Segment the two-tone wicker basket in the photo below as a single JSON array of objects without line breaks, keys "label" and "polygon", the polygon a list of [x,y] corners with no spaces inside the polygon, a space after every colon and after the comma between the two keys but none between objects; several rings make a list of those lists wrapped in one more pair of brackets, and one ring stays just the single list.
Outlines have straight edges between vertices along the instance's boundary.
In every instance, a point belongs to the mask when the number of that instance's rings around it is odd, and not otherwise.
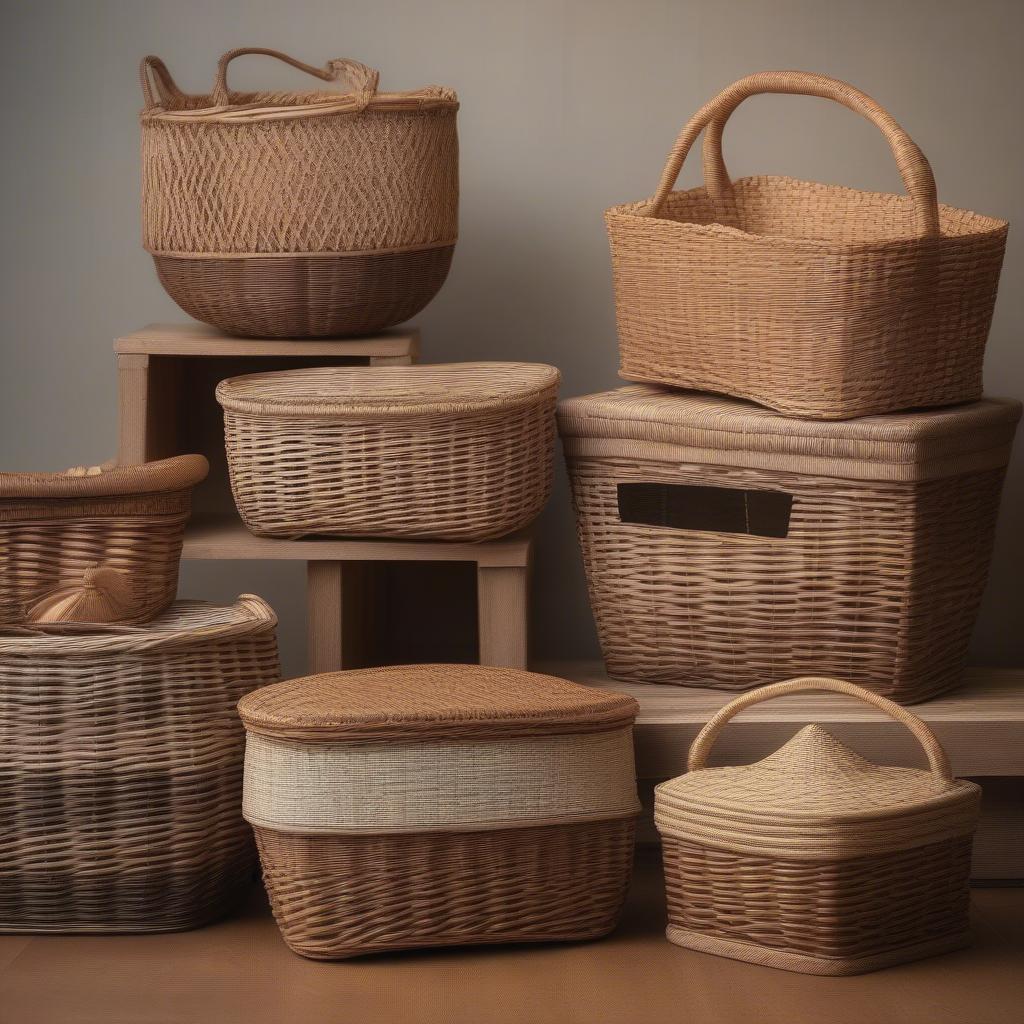
[{"label": "two-tone wicker basket", "polygon": [[616,923],[630,875],[637,801],[631,727],[638,707],[632,698],[522,671],[461,665],[428,665],[349,671],[287,681],[247,695],[238,706],[247,731],[244,813],[254,828],[272,908],[287,945],[299,954],[316,959],[336,959],[380,951],[445,945],[586,939],[606,934]]},{"label": "two-tone wicker basket", "polygon": [[[299,337],[369,333],[409,319],[432,299],[447,277],[457,234],[458,190],[457,98],[451,90],[433,86],[412,92],[378,93],[378,72],[352,60],[332,60],[321,70],[269,49],[240,49],[222,56],[211,95],[186,95],[175,85],[162,61],[152,56],[142,61],[141,76],[146,105],[142,113],[144,245],[153,255],[162,285],[187,313],[229,332],[248,336]],[[233,92],[226,85],[227,64],[242,54],[270,55],[325,81],[348,80],[350,92]]]},{"label": "two-tone wicker basket", "polygon": [[232,489],[239,512],[252,533],[270,536],[317,534],[479,540],[501,536],[528,525],[542,509],[551,487],[558,371],[546,365],[491,362],[412,367],[318,368],[249,375],[222,381],[215,392],[224,409],[226,444]]},{"label": "two-tone wicker basket", "polygon": [[[656,787],[655,821],[662,838],[669,913],[668,938],[681,946],[765,965],[819,975],[856,974],[958,948],[968,943],[968,877],[981,790],[972,782],[953,779],[944,751],[926,725],[900,706],[843,681],[808,677],[768,686],[735,699],[711,719],[691,746],[687,774]],[[752,765],[707,768],[710,749],[725,724],[746,706],[791,693],[820,689],[851,695],[876,706],[907,727],[920,742],[928,758],[929,771],[873,765],[816,725],[807,726],[777,752]]]},{"label": "two-tone wicker basket", "polygon": [[0,633],[0,881],[0,930],[32,932],[147,932],[196,927],[227,912],[251,881],[256,859],[250,832],[241,815],[243,735],[234,706],[243,693],[279,679],[274,614],[261,599],[246,594],[229,607],[182,600],[143,627],[51,627]]},{"label": "two-tone wicker basket", "polygon": [[634,385],[560,403],[558,416],[572,487],[592,606],[608,671],[617,678],[739,690],[816,671],[841,676],[907,704],[926,699],[959,684],[988,569],[1004,473],[1022,405],[1014,400],[990,399],[954,408],[836,422],[798,420],[737,400]]},{"label": "two-tone wicker basket", "polygon": [[145,621],[167,607],[175,599],[184,529],[190,514],[192,489],[208,475],[208,461],[200,455],[189,455],[141,465],[61,473],[0,473],[0,623],[15,624],[29,620],[33,608],[55,590],[93,583],[89,572],[99,567],[117,572],[126,592],[116,614],[104,616],[125,621]]},{"label": "two-tone wicker basket", "polygon": [[[789,71],[756,74],[736,82],[704,106],[680,132],[654,198],[613,208],[605,216],[611,243],[623,378],[723,393],[753,400],[794,416],[835,419],[974,400],[982,395],[982,364],[1007,236],[1006,222],[938,204],[931,168],[919,149],[886,111],[854,87],[824,76]],[[762,93],[791,93],[829,98],[868,118],[886,136],[906,186],[906,198],[765,175],[731,182],[722,157],[722,134],[727,119],[745,98]],[[684,191],[671,191],[688,150],[703,130],[705,187]]]}]

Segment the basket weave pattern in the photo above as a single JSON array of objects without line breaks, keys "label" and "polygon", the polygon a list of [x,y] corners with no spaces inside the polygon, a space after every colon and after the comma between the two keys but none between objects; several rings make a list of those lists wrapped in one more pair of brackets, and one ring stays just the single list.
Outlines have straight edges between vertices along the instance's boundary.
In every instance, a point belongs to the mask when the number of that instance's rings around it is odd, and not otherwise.
[{"label": "basket weave pattern", "polygon": [[[775,967],[821,975],[856,974],[967,945],[971,846],[981,791],[972,783],[953,779],[946,755],[929,729],[911,713],[888,700],[840,680],[811,677],[771,685],[739,697],[717,712],[691,745],[687,774],[656,787],[655,820],[662,837],[669,912],[668,938],[679,945]],[[876,706],[907,727],[921,743],[929,762],[929,771],[873,765],[816,725],[807,726],[777,752],[752,765],[707,768],[713,742],[732,717],[748,706],[791,693],[819,689],[852,695]]]},{"label": "basket weave pattern", "polygon": [[614,927],[628,886],[638,809],[631,732],[638,705],[631,698],[528,672],[460,665],[421,665],[334,673],[280,683],[249,695],[238,705],[247,733],[243,812],[254,828],[274,913],[289,948],[309,958],[336,959],[387,950],[471,943],[528,942],[594,938]]},{"label": "basket weave pattern", "polygon": [[[591,605],[609,674],[617,678],[739,690],[817,670],[843,676],[906,704],[923,701],[959,684],[987,575],[1004,473],[1002,469],[915,484],[859,481],[733,467],[674,464],[640,458],[570,458],[570,472]],[[616,484],[631,481],[782,491],[795,496],[788,537],[775,538],[640,527],[620,520]]]},{"label": "basket weave pattern", "polygon": [[[504,535],[530,524],[544,506],[551,489],[557,371],[547,367],[494,363],[415,368],[357,369],[338,368],[259,375],[222,382],[216,393],[225,410],[225,436],[232,487],[239,513],[252,533],[270,536],[324,534],[481,540]],[[461,397],[500,383],[510,394],[461,403]]]},{"label": "basket weave pattern", "polygon": [[[936,204],[934,180],[925,157],[886,112],[854,87],[816,75],[780,72],[752,76],[734,84],[705,106],[681,132],[653,198],[612,208],[605,216],[611,245],[623,378],[724,393],[757,401],[790,415],[834,420],[980,398],[982,360],[993,311],[1007,233],[1006,222]],[[731,112],[747,97],[768,91],[828,97],[866,116],[886,135],[910,195],[901,197],[770,176],[731,181],[721,156],[722,129]],[[688,151],[703,129],[705,187],[679,192],[670,191]]]},{"label": "basket weave pattern", "polygon": [[0,624],[24,623],[29,605],[47,593],[81,580],[88,569],[99,564],[121,571],[131,592],[131,616],[125,621],[144,622],[170,605],[176,594],[183,533],[190,514],[192,487],[207,475],[207,462],[200,456],[184,456],[138,467],[124,467],[86,477],[63,474],[0,474]]},{"label": "basket weave pattern", "polygon": [[6,825],[0,838],[0,930],[116,932],[173,930],[198,926],[225,913],[248,884],[256,862],[251,837],[240,812],[244,738],[233,707],[243,693],[279,678],[273,614],[260,599],[246,596],[227,609],[183,600],[145,628],[51,631],[0,637],[0,741],[6,754],[0,769],[0,813]]},{"label": "basket weave pattern", "polygon": [[631,819],[483,832],[424,833],[389,836],[300,837],[257,827],[255,833],[274,915],[290,949],[313,959],[337,959],[389,950],[446,945],[577,940],[601,937],[613,929],[624,901],[633,860],[635,820]]}]

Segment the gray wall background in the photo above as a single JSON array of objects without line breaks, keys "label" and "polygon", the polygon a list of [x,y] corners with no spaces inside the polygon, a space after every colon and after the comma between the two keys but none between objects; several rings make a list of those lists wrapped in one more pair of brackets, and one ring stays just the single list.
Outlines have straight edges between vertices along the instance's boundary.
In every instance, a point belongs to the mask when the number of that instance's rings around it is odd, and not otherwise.
[{"label": "gray wall background", "polygon": [[[731,0],[514,0],[375,0],[366,3],[337,0],[32,0],[2,3],[3,273],[0,277],[0,468],[53,469],[105,459],[115,448],[116,418],[112,338],[151,321],[184,317],[162,290],[140,243],[136,64],[145,53],[160,54],[188,92],[208,89],[219,53],[242,44],[279,48],[313,64],[348,55],[380,68],[385,89],[446,83],[460,92],[461,234],[451,277],[438,298],[419,318],[429,361],[505,358],[551,362],[562,368],[566,396],[615,386],[617,362],[610,274],[602,212],[608,205],[651,195],[675,135],[688,116],[719,89],[749,72],[782,67],[821,71],[853,82],[890,108],[932,160],[942,201],[1011,220],[1011,236],[987,359],[986,384],[991,393],[1024,396],[1022,265],[1024,125],[1020,68],[1024,5],[1013,0]],[[725,151],[733,174],[775,173],[895,192],[901,185],[885,142],[868,123],[834,104],[798,97],[763,97],[745,103],[730,122]],[[597,652],[561,465],[555,495],[542,520],[535,583],[535,655],[585,657]],[[1024,561],[1024,440],[1009,475],[991,581],[975,640],[976,662],[1024,664],[1020,585]],[[182,594],[220,599],[248,589],[265,595],[281,613],[286,670],[301,670],[303,600],[301,567],[230,563],[185,567]],[[271,61],[249,58],[232,71],[236,88],[298,84],[304,76]],[[681,178],[686,186],[699,182],[695,160]]]}]

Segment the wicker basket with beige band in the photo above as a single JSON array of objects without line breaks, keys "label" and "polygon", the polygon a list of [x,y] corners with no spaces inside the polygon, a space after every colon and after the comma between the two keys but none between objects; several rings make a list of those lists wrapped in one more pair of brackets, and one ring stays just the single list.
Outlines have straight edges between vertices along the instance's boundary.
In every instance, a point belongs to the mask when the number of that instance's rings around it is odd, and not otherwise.
[{"label": "wicker basket with beige band", "polygon": [[[933,734],[918,718],[896,704],[844,681],[805,677],[768,686],[735,699],[711,719],[691,746],[687,774],[656,787],[655,821],[662,838],[669,917],[667,937],[678,945],[769,966],[818,975],[857,974],[955,949],[968,944],[968,885],[972,840],[978,816],[980,789],[972,782],[953,779],[946,756]],[[928,770],[880,766],[869,762],[816,725],[806,726],[782,748],[754,765],[707,767],[712,744],[727,722],[744,708],[766,700],[806,690],[825,690],[853,696],[879,708],[912,731],[927,755]]]},{"label": "wicker basket with beige band", "polygon": [[244,735],[234,705],[246,691],[279,680],[275,614],[260,598],[245,594],[227,607],[182,600],[144,626],[47,625],[0,632],[0,932],[154,932],[196,927],[228,912],[251,884],[257,856],[241,808]]},{"label": "wicker basket with beige band", "polygon": [[[733,84],[699,110],[678,136],[654,198],[614,207],[608,213],[623,378],[716,392],[753,400],[793,416],[838,419],[974,400],[981,396],[983,355],[993,312],[1007,234],[1007,222],[938,204],[932,171],[918,147],[882,107],[851,85],[820,75],[785,70],[752,75]],[[768,92],[824,97],[858,112],[879,128],[890,145],[908,194],[900,197],[770,175],[731,180],[722,158],[722,134],[728,118],[746,98]],[[685,156],[703,130],[704,187],[672,192]]]},{"label": "wicker basket with beige band", "polygon": [[592,607],[608,671],[616,678],[738,690],[817,671],[847,678],[905,704],[925,700],[959,684],[988,571],[1004,474],[1021,409],[1018,401],[995,398],[946,409],[833,422],[796,420],[740,400],[634,385],[559,403],[559,424],[571,481]]},{"label": "wicker basket with beige band", "polygon": [[461,665],[427,665],[348,671],[288,681],[251,693],[238,704],[247,732],[244,815],[254,828],[272,908],[288,947],[307,958],[335,959],[388,950],[449,945],[589,939],[608,933],[616,924],[631,870],[637,801],[631,727],[638,707],[632,698],[518,670]]},{"label": "wicker basket with beige band", "polygon": [[191,511],[192,489],[206,477],[209,463],[202,455],[186,455],[135,466],[94,467],[58,473],[0,473],[0,624],[16,624],[28,621],[141,622],[151,618],[171,604],[176,594],[184,531]]},{"label": "wicker basket with beige band", "polygon": [[258,535],[292,537],[308,534],[370,536],[477,541],[501,536],[529,525],[543,508],[551,489],[555,432],[554,411],[560,373],[553,367],[539,364],[493,362],[370,368],[327,367],[254,374],[221,381],[215,393],[224,410],[226,448],[232,489],[240,515],[250,530]]},{"label": "wicker basket with beige band", "polygon": [[[434,86],[410,92],[378,92],[378,72],[352,60],[336,59],[320,70],[273,50],[250,48],[230,51],[220,59],[213,91],[207,95],[182,94],[159,57],[145,57],[140,68],[146,107],[142,112],[144,245],[153,255],[162,285],[187,313],[231,333],[257,337],[308,337],[368,333],[408,320],[432,299],[447,277],[457,235],[458,197],[457,97],[451,90]],[[348,92],[234,92],[225,80],[230,61],[247,53],[274,57],[326,82],[347,81]]]}]

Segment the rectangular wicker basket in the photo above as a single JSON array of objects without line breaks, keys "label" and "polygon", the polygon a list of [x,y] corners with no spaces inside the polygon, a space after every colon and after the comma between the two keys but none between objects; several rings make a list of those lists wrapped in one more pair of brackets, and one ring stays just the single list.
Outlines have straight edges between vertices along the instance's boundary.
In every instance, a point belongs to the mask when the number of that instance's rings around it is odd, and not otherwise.
[{"label": "rectangular wicker basket", "polygon": [[[751,75],[730,86],[696,113],[678,137],[654,198],[610,208],[606,217],[611,246],[623,378],[708,391],[754,400],[792,416],[839,419],[980,399],[983,355],[993,312],[1007,234],[1006,222],[938,204],[932,171],[920,150],[885,110],[855,87],[823,76],[789,71]],[[764,93],[802,94],[830,99],[872,120],[889,142],[909,195],[902,197],[769,175],[732,181],[722,158],[722,135],[727,119],[745,98]],[[705,187],[672,192],[684,158],[703,130]]]},{"label": "rectangular wicker basket", "polygon": [[[668,939],[681,946],[764,965],[816,975],[857,974],[959,948],[968,943],[968,876],[981,792],[973,782],[953,779],[944,751],[926,725],[900,706],[841,680],[805,677],[768,686],[739,697],[714,716],[691,746],[687,773],[656,787],[655,820],[662,837],[668,907]],[[807,726],[776,752],[755,764],[708,768],[710,747],[725,724],[744,707],[790,693],[819,689],[849,694],[877,707],[907,727],[923,745],[929,771],[873,765],[816,725]]]},{"label": "rectangular wicker basket", "polygon": [[99,564],[122,575],[128,594],[124,621],[143,622],[168,607],[175,598],[184,530],[190,514],[192,489],[208,475],[208,461],[201,455],[186,455],[136,466],[95,467],[95,471],[55,473],[0,473],[0,624],[25,623],[34,604],[58,588],[82,583],[85,573]]},{"label": "rectangular wicker basket", "polygon": [[615,391],[563,401],[558,418],[571,480],[590,597],[608,672],[618,678],[738,690],[818,670],[843,676],[903,703],[922,701],[958,684],[988,570],[1003,478],[1021,406],[1013,400],[991,399],[950,409],[833,423],[794,420],[738,400],[632,385]]},{"label": "rectangular wicker basket", "polygon": [[637,709],[631,698],[517,670],[460,665],[426,665],[344,672],[288,681],[250,694],[238,706],[247,731],[244,813],[254,828],[271,905],[285,941],[294,952],[315,959],[338,959],[376,952],[431,946],[589,939],[608,933],[616,923],[630,876],[637,802],[631,728]]},{"label": "rectangular wicker basket", "polygon": [[244,737],[234,705],[245,692],[279,679],[274,614],[260,598],[246,594],[223,608],[197,601],[180,601],[144,627],[57,627],[0,634],[0,814],[0,932],[155,932],[197,927],[226,913],[252,880],[256,854],[240,809]]}]

